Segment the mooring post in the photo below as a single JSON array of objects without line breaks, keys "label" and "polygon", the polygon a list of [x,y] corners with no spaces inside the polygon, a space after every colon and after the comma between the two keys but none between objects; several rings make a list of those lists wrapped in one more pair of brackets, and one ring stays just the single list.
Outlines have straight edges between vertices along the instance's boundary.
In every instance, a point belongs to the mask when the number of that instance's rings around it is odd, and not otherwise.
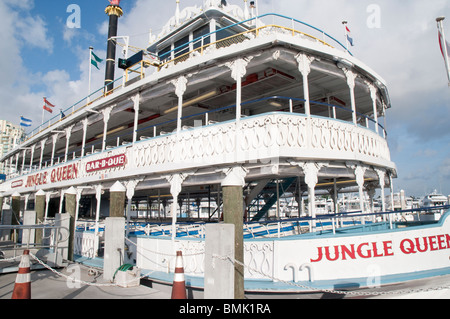
[{"label": "mooring post", "polygon": [[[36,219],[36,223],[38,224],[42,224],[44,220],[45,213],[46,195],[44,191],[43,190],[39,190],[35,195],[35,201]],[[41,245],[43,240],[43,229],[36,229],[35,234],[35,242],[37,245]]]},{"label": "mooring post", "polygon": [[[12,196],[12,205],[11,203],[12,212],[11,225],[19,225],[20,223],[20,210],[21,202],[20,204],[21,199],[21,195],[17,192],[15,192]],[[18,238],[18,234],[15,230],[11,230],[11,237],[10,237],[12,241],[17,242]]]},{"label": "mooring post", "polygon": [[3,218],[2,220],[3,213],[3,198],[4,197],[0,196],[0,226],[2,223]]},{"label": "mooring post", "polygon": [[246,172],[244,168],[240,167],[233,167],[226,172],[227,176],[222,182],[223,200],[224,222],[227,224],[233,224],[235,228],[234,237],[235,256],[234,257],[235,262],[234,265],[235,274],[234,279],[234,299],[244,299],[244,269],[243,265],[244,261],[243,226],[244,210],[243,187],[245,184],[245,180]]},{"label": "mooring post", "polygon": [[124,217],[126,189],[124,185],[117,181],[110,189],[110,217]]},{"label": "mooring post", "polygon": [[234,265],[232,261],[235,257],[235,249],[234,242],[235,226],[232,224],[208,224],[206,227],[205,250],[205,278],[204,285],[205,289],[204,294],[204,299],[232,299],[235,297],[234,286]]},{"label": "mooring post", "polygon": [[77,201],[76,197],[77,195],[76,189],[74,187],[70,187],[65,193],[65,206],[66,212],[69,216],[69,231],[68,254],[68,260],[74,261],[73,254],[74,249],[75,225],[75,220]]},{"label": "mooring post", "polygon": [[114,276],[115,271],[123,264],[124,260],[124,254],[125,228],[125,217],[110,217],[105,219],[105,235],[104,268],[103,274],[104,280],[108,281],[113,282]]}]

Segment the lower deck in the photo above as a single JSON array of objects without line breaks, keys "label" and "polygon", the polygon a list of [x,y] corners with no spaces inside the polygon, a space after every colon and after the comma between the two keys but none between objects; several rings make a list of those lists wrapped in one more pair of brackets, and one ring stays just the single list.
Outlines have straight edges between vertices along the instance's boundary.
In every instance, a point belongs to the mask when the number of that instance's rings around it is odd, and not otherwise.
[{"label": "lower deck", "polygon": [[[450,275],[448,264],[448,249],[450,249],[450,235],[448,219],[450,215],[449,206],[424,210],[412,210],[380,214],[374,222],[372,217],[354,213],[345,217],[341,215],[322,216],[315,221],[315,231],[309,231],[312,220],[308,218],[260,223],[246,223],[244,228],[245,291],[250,295],[285,294],[320,293],[327,292],[337,296],[341,295],[356,296],[362,291],[362,295],[379,295],[379,289],[391,286],[394,291],[406,283]],[[173,250],[183,250],[186,284],[192,290],[202,290],[204,286],[205,256],[205,224],[181,224],[177,226],[177,237],[173,240],[170,233],[171,225],[155,225],[134,223],[126,240],[127,262],[136,266],[141,270],[141,275],[152,282],[170,285],[173,281]],[[78,256],[78,261],[94,265],[102,262],[101,258],[89,258]],[[419,220],[429,218],[435,211],[444,212],[438,220]],[[414,292],[421,292],[421,288],[417,288]]]}]

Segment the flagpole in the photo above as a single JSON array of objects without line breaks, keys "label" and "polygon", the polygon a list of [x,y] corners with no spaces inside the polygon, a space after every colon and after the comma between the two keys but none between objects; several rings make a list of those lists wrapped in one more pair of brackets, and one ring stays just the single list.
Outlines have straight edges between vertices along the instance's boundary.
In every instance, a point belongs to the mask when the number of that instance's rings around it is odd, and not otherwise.
[{"label": "flagpole", "polygon": [[88,94],[87,101],[88,105],[90,103],[91,85],[91,81],[92,65],[91,61],[92,57],[92,52],[94,48],[91,45],[89,48],[89,83]]},{"label": "flagpole", "polygon": [[[42,107],[42,120],[41,127],[44,123],[44,107]],[[44,105],[45,103],[45,96],[44,98]]]},{"label": "flagpole", "polygon": [[443,21],[446,17],[438,17],[436,20],[438,25],[438,29],[440,33],[440,37],[441,47],[443,52],[447,73],[448,81],[448,85],[450,88],[450,69],[448,53],[446,39],[443,25]]},{"label": "flagpole", "polygon": [[348,22],[346,21],[342,21],[342,23],[344,27],[344,33],[346,44],[346,49],[348,53],[349,51],[349,46],[348,35],[347,31],[346,26]]}]

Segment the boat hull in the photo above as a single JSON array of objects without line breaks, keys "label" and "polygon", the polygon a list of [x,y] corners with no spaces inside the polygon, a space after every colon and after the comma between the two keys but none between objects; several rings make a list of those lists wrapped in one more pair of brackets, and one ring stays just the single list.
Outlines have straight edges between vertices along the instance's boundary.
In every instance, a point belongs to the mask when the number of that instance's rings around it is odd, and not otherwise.
[{"label": "boat hull", "polygon": [[[389,229],[389,224],[372,224],[338,229],[335,234],[322,232],[279,238],[253,239],[245,240],[244,247],[245,273],[245,289],[248,293],[277,294],[287,294],[319,292],[337,293],[362,289],[376,289],[385,286],[436,277],[450,275],[450,213],[448,210],[438,222],[408,227],[401,227],[394,223],[394,229]],[[142,274],[152,270],[151,279],[170,282],[174,264],[167,256],[167,251],[184,250],[185,271],[188,285],[194,288],[203,288],[204,256],[203,252],[205,243],[202,239],[177,239],[173,241],[169,239],[146,236],[138,236],[136,240],[137,246],[137,266],[143,270]],[[145,251],[145,257],[139,258]]]}]

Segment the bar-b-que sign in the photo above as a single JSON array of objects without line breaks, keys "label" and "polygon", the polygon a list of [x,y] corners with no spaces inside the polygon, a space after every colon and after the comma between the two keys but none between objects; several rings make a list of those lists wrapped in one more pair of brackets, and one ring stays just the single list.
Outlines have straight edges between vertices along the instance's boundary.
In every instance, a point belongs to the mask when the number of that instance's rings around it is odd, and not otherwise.
[{"label": "bar-b-que sign", "polygon": [[126,164],[126,155],[124,154],[120,154],[122,155],[118,155],[107,158],[97,160],[89,162],[86,165],[86,172],[89,173],[102,170],[123,166]]}]

